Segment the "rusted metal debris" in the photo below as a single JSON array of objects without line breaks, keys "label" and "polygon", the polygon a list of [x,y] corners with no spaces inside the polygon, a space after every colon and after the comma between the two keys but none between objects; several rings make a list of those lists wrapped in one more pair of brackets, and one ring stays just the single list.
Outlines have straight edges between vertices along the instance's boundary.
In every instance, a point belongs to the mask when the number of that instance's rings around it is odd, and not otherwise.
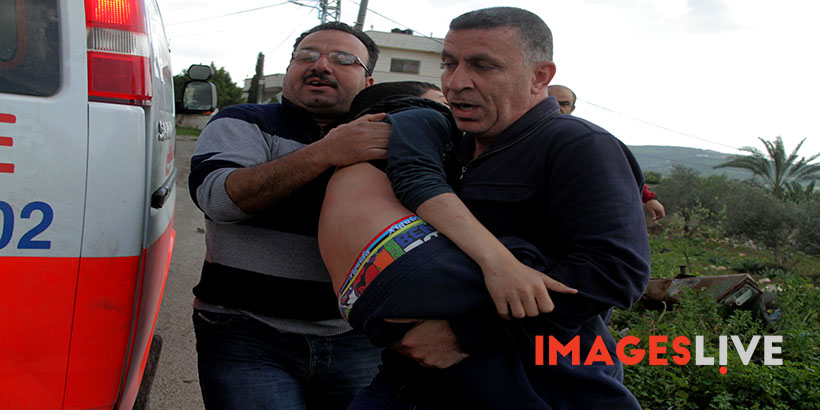
[{"label": "rusted metal debris", "polygon": [[715,301],[732,308],[740,308],[755,311],[770,325],[779,319],[781,311],[768,312],[766,308],[776,308],[776,293],[763,292],[755,279],[748,274],[732,274],[728,275],[666,278],[652,278],[644,294],[644,298],[648,305],[663,305],[668,307],[678,301],[684,289],[693,289],[711,292]]},{"label": "rusted metal debris", "polygon": [[761,296],[762,292],[753,278],[748,274],[732,274],[728,275],[688,277],[680,278],[659,278],[651,279],[644,295],[651,300],[672,303],[677,302],[683,289],[701,289],[710,291],[717,302],[730,306],[741,306]]}]

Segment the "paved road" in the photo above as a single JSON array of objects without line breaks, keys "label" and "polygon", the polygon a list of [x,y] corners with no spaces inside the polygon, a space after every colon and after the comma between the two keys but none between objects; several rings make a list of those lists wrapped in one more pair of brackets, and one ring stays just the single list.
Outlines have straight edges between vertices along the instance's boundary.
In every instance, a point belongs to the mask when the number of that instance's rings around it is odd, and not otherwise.
[{"label": "paved road", "polygon": [[189,173],[189,162],[195,143],[193,137],[178,136],[176,144],[177,188],[175,220],[176,242],[155,332],[163,337],[163,348],[149,399],[149,409],[154,410],[199,410],[204,408],[199,387],[196,366],[195,339],[191,319],[193,296],[191,290],[198,281],[205,251],[204,236],[204,220],[202,214],[189,198],[187,181]]}]

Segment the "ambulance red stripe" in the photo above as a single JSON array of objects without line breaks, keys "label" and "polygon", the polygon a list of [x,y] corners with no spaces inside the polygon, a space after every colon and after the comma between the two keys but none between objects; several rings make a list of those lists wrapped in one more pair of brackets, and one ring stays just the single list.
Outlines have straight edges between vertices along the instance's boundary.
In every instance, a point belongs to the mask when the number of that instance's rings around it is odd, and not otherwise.
[{"label": "ambulance red stripe", "polygon": [[[78,258],[66,257],[28,257],[0,256],[0,301],[15,301],[15,309],[0,309],[0,320],[9,335],[27,335],[26,339],[12,336],[0,338],[0,362],[10,367],[18,378],[31,378],[31,382],[14,384],[25,388],[6,391],[2,393],[4,408],[81,408],[93,404],[94,408],[112,408],[120,395],[126,395],[132,404],[141,379],[170,263],[175,235],[172,221],[160,238],[139,255],[123,257]],[[128,382],[123,386],[123,370],[129,373]],[[138,281],[146,291],[135,294]],[[139,366],[129,364],[135,360]]]}]

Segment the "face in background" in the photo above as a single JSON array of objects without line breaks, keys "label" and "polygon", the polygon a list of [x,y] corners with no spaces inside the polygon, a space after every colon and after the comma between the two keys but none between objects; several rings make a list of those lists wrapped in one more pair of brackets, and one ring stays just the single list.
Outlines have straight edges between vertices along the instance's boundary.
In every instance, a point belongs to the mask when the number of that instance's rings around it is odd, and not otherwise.
[{"label": "face in background", "polygon": [[488,29],[451,30],[445,38],[442,56],[444,71],[441,76],[443,92],[447,99],[460,129],[471,134],[480,142],[488,143],[546,97],[546,88],[555,73],[555,66],[551,61],[528,63],[517,29],[509,26]]},{"label": "face in background", "polygon": [[318,122],[328,123],[347,113],[352,100],[358,92],[373,83],[373,78],[366,75],[365,69],[360,64],[344,65],[329,62],[327,53],[338,51],[344,52],[358,56],[365,64],[369,63],[366,46],[353,35],[339,30],[321,30],[306,36],[297,47],[297,50],[308,49],[317,51],[322,54],[318,60],[313,62],[309,61],[291,60],[283,81],[283,94],[285,98],[310,112]]},{"label": "face in background", "polygon": [[449,105],[444,95],[441,91],[433,89],[429,89],[423,94],[419,97],[436,101],[446,105]]},{"label": "face in background", "polygon": [[572,92],[567,87],[561,86],[548,86],[548,92],[549,96],[554,96],[557,98],[559,106],[561,113],[570,115],[574,111],[575,107],[575,97]]}]

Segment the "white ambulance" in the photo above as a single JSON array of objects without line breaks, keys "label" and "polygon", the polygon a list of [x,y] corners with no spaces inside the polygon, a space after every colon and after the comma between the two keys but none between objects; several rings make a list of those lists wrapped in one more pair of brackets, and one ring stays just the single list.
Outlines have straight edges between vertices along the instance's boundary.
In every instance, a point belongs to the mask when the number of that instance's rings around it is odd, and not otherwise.
[{"label": "white ambulance", "polygon": [[[148,357],[175,236],[173,225],[175,198],[174,127],[175,102],[168,44],[156,0],[0,0],[0,409],[128,409],[134,406]],[[215,100],[212,83],[202,83],[207,103],[199,109],[212,110]]]}]

